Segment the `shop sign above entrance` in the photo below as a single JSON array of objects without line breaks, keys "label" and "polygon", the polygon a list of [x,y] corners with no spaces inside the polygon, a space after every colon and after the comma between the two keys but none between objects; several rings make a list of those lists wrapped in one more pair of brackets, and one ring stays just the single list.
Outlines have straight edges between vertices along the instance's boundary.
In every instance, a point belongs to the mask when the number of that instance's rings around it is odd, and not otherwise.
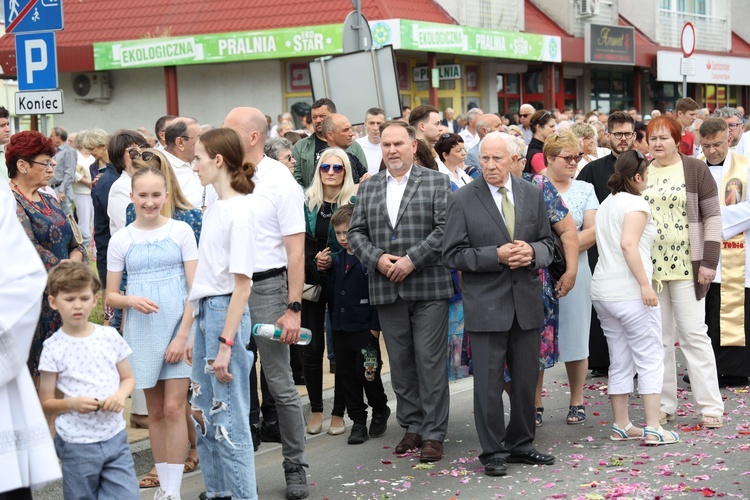
[{"label": "shop sign above entrance", "polygon": [[[325,25],[241,32],[106,42],[94,43],[94,66],[97,71],[173,65],[186,65],[255,60],[321,56],[343,54],[342,37],[344,30],[344,24]],[[372,41],[375,46],[392,45],[395,51],[399,49],[516,60],[561,62],[561,39],[557,36],[498,31],[462,26],[411,21],[402,19],[391,19],[371,22]]]},{"label": "shop sign above entrance", "polygon": [[94,43],[94,62],[96,71],[145,67],[160,67],[166,65],[180,65],[300,57],[312,57],[343,53],[342,40],[343,24],[300,27],[258,31],[200,35],[182,37],[146,39],[98,43]]},{"label": "shop sign above entrance", "polygon": [[[459,64],[451,64],[447,65],[439,65],[437,66],[439,80],[457,80],[462,78],[461,65]],[[430,69],[426,66],[414,67],[413,74],[413,81],[418,82],[431,81]]]},{"label": "shop sign above entrance", "polygon": [[635,49],[634,28],[625,26],[613,26],[593,24],[586,24],[585,29],[585,62],[623,65],[635,65]]}]

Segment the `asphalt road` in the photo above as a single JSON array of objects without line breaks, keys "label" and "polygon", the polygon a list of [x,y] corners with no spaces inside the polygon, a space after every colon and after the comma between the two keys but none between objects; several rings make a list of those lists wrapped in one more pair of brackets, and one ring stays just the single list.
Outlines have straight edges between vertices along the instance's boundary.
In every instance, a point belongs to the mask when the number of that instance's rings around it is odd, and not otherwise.
[{"label": "asphalt road", "polygon": [[[393,449],[403,434],[395,419],[395,401],[391,401],[392,414],[386,435],[357,446],[346,445],[347,434],[333,437],[325,434],[308,437],[306,452],[309,462],[308,479],[311,499],[450,499],[581,498],[589,500],[609,498],[649,499],[653,498],[710,497],[750,498],[750,409],[747,404],[749,388],[722,388],[726,406],[724,427],[716,430],[702,429],[687,385],[680,380],[680,409],[676,420],[666,427],[679,433],[682,443],[655,447],[643,445],[636,441],[614,442],[609,440],[612,413],[606,394],[606,378],[587,379],[585,393],[587,420],[583,425],[565,425],[568,397],[564,367],[559,365],[547,371],[544,424],[536,433],[536,448],[556,456],[556,464],[545,467],[509,464],[507,477],[493,478],[485,476],[478,460],[478,442],[473,422],[472,378],[452,382],[449,434],[445,444],[445,457],[434,465],[420,466],[418,457],[393,455]],[[285,490],[280,445],[264,443],[256,454],[256,472],[260,499],[283,499]],[[182,499],[196,499],[203,488],[201,472],[197,471],[183,480]],[[643,420],[642,408],[635,397],[632,401],[631,417],[635,424]],[[142,492],[141,499],[154,498],[152,490]]]}]

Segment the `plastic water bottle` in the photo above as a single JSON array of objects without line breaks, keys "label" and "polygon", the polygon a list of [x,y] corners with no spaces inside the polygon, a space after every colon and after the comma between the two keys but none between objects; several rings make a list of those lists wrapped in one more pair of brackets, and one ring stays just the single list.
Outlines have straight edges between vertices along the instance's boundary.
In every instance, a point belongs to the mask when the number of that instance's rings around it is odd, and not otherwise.
[{"label": "plastic water bottle", "polygon": [[[269,324],[256,324],[252,330],[253,335],[267,338],[273,340],[279,341],[284,330],[275,325]],[[310,330],[305,328],[300,328],[300,338],[296,345],[306,345],[311,342],[312,334]]]}]

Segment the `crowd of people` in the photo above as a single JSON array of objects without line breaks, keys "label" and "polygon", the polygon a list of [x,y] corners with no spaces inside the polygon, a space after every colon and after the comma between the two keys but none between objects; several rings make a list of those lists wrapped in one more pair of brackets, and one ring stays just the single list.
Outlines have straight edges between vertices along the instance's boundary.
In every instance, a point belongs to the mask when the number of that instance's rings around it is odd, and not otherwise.
[{"label": "crowd of people", "polygon": [[[329,98],[315,100],[299,128],[287,112],[275,124],[257,108],[233,108],[219,127],[203,126],[194,118],[166,115],[156,121],[153,134],[144,129],[66,131],[56,126],[48,137],[33,130],[10,135],[8,112],[0,107],[2,250],[12,264],[0,272],[0,399],[4,401],[0,432],[17,434],[15,448],[1,460],[0,500],[30,498],[30,490],[62,477],[65,498],[139,498],[139,488],[156,488],[155,499],[179,499],[183,474],[201,469],[206,490],[202,498],[257,498],[253,455],[263,441],[281,442],[287,499],[308,497],[304,435],[324,432],[323,372],[326,351],[335,380],[328,434],[344,434],[351,419],[348,443],[355,446],[386,434],[391,411],[382,381],[381,334],[388,354],[398,427],[405,433],[393,450],[429,463],[441,460],[449,425],[449,380],[473,376],[475,422],[485,474],[503,477],[511,463],[551,465],[556,458],[534,448],[535,428],[544,425],[544,370],[564,361],[570,392],[566,424],[586,423],[585,378],[607,375],[614,441],[639,440],[650,446],[679,443],[680,435],[664,427],[678,418],[676,343],[683,351],[700,426],[719,429],[724,423],[720,386],[748,383],[746,314],[750,283],[745,238],[750,222],[744,110],[724,107],[710,114],[690,98],[678,99],[674,112],[639,114],[635,108],[605,114],[539,109],[527,103],[508,118],[473,107],[464,115],[426,105],[403,109],[403,116],[389,121],[381,108],[367,109],[360,134]],[[155,467],[140,482],[136,477],[121,411],[131,398],[131,426],[148,428]],[[644,410],[644,425],[632,424],[630,401],[637,386]],[[305,384],[312,413],[305,421],[297,385]],[[102,322],[90,318],[99,298],[105,310]],[[511,420],[504,420],[503,391],[509,394]]]}]

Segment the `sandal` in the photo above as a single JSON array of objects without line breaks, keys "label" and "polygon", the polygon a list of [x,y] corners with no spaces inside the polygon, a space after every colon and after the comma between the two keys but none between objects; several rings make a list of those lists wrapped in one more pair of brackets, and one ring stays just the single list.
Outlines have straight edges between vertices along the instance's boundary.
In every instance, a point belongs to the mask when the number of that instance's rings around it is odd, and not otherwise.
[{"label": "sandal", "polygon": [[572,425],[581,424],[585,422],[586,418],[585,408],[584,405],[569,405],[569,411],[567,417],[567,424]]},{"label": "sandal", "polygon": [[184,473],[190,473],[195,471],[200,462],[199,458],[194,459],[194,458],[188,456],[185,461],[184,464]]},{"label": "sandal", "polygon": [[[646,436],[645,443],[647,445],[651,445],[655,446],[667,444],[672,444],[680,442],[679,436],[674,431],[666,431],[661,426],[656,430],[650,427],[645,427],[644,434]],[[653,436],[657,439],[648,439],[647,436]]]},{"label": "sandal", "polygon": [[640,440],[645,437],[645,432],[641,428],[641,434],[637,436],[628,435],[628,431],[633,428],[632,422],[629,422],[625,428],[621,428],[615,423],[612,427],[612,432],[618,435],[616,436],[610,436],[610,440],[615,441]]},{"label": "sandal", "polygon": [[150,471],[144,478],[140,480],[139,485],[140,488],[155,488],[160,486],[160,481],[158,476],[155,471]]},{"label": "sandal", "polygon": [[536,410],[535,423],[536,427],[541,427],[543,423],[543,417],[544,407],[537,407]]},{"label": "sandal", "polygon": [[720,415],[703,415],[701,424],[704,428],[717,429],[723,427],[723,417]]},{"label": "sandal", "polygon": [[663,411],[661,411],[660,414],[659,419],[659,423],[661,426],[666,425],[668,421],[669,422],[674,421],[676,417],[675,416],[674,414],[670,414]]}]

